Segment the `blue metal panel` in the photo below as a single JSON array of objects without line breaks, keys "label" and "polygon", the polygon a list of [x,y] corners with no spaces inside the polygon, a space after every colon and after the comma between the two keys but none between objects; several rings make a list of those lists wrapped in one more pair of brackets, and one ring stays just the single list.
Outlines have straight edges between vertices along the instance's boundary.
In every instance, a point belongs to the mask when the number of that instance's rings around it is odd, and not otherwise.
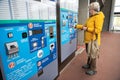
[{"label": "blue metal panel", "polygon": [[[56,21],[12,21],[14,22],[9,21],[6,23],[0,23],[0,43],[1,47],[0,48],[0,57],[2,61],[0,62],[2,63],[1,66],[4,70],[3,75],[5,76],[5,80],[27,80],[39,72],[39,71],[44,69],[44,67],[45,67],[52,62],[57,59],[57,53],[56,48],[57,50],[56,41]],[[52,37],[50,37],[50,32],[51,34],[49,27],[53,33],[52,32]],[[37,77],[36,77],[36,80],[39,78]]]},{"label": "blue metal panel", "polygon": [[61,25],[60,23],[61,35],[61,62],[62,62],[72,54],[76,49],[77,43],[76,45],[77,32],[75,28],[74,30],[74,26],[77,24],[78,19],[76,18],[78,17],[76,12],[66,9],[62,8],[60,10],[61,15],[60,16]]}]

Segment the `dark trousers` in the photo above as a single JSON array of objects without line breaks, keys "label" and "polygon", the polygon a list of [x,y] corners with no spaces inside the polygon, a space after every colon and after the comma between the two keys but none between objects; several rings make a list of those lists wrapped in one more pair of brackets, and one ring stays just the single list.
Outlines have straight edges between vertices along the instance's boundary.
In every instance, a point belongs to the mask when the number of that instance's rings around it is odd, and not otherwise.
[{"label": "dark trousers", "polygon": [[[90,67],[90,69],[95,71],[96,69],[96,58],[92,59],[92,58],[88,56],[87,63]],[[85,44],[86,48],[86,53],[88,53],[87,49],[88,51],[88,44],[87,43]]]}]

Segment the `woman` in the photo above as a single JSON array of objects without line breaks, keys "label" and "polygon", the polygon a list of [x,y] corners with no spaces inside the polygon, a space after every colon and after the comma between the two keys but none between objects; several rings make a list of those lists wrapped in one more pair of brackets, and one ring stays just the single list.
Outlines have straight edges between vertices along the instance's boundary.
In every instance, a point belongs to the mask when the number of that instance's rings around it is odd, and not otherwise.
[{"label": "woman", "polygon": [[[104,16],[103,12],[100,11],[100,7],[98,2],[92,2],[89,7],[89,13],[90,17],[89,17],[84,25],[79,25],[81,24],[76,25],[75,28],[81,29],[85,31],[84,37],[84,41],[86,46],[86,52],[88,53],[88,44],[91,40],[95,40],[97,38],[98,40],[98,44],[100,47],[100,38],[103,25],[104,20]],[[87,63],[86,65],[82,66],[82,68],[88,69],[90,70],[86,71],[86,74],[90,75],[94,75],[97,71],[96,70],[96,60],[98,56],[95,56],[99,54],[97,53],[93,55],[91,52],[90,54],[88,54],[88,58]],[[97,37],[96,36],[97,34]],[[92,57],[93,56],[95,57]]]}]

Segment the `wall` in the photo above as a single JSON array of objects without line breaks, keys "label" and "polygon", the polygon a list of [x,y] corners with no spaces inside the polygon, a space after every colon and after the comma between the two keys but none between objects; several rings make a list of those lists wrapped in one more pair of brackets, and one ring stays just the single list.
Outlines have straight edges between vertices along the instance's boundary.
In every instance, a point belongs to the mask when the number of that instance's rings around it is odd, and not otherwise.
[{"label": "wall", "polygon": [[[79,0],[79,11],[78,9],[79,13],[78,20],[78,24],[84,24],[86,20],[88,17],[88,6],[89,0]],[[82,45],[83,44],[84,36],[84,31],[78,30],[78,45]]]},{"label": "wall", "polygon": [[112,0],[112,4],[111,7],[112,5],[111,9],[110,20],[109,27],[109,31],[113,28],[114,16],[114,7],[115,9],[114,5],[115,7],[115,1],[117,0]]},{"label": "wall", "polygon": [[105,16],[105,19],[103,27],[103,31],[106,32],[104,31],[109,31],[110,21],[111,23],[110,19],[112,19],[111,14],[112,16],[111,12],[114,11],[110,9],[113,9],[111,8],[115,6],[112,6],[112,1],[114,0],[105,0],[104,6],[102,10]]}]

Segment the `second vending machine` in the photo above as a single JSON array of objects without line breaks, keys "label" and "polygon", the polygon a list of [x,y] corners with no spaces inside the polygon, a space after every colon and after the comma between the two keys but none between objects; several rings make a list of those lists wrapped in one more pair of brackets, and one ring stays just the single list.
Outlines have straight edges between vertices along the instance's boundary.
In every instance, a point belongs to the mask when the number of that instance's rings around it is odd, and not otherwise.
[{"label": "second vending machine", "polygon": [[78,30],[74,29],[74,27],[78,22],[78,0],[72,0],[74,1],[66,0],[58,0],[57,5],[58,11],[57,9],[57,14],[58,18],[57,16],[58,23],[57,23],[59,31],[58,32],[58,39],[59,37],[58,46],[59,44],[58,53],[59,51],[58,57],[59,55],[58,60],[59,64],[60,68],[59,66],[59,71],[61,71],[66,65],[67,64],[68,64],[71,59],[75,56],[75,52],[77,48],[77,31]]}]

